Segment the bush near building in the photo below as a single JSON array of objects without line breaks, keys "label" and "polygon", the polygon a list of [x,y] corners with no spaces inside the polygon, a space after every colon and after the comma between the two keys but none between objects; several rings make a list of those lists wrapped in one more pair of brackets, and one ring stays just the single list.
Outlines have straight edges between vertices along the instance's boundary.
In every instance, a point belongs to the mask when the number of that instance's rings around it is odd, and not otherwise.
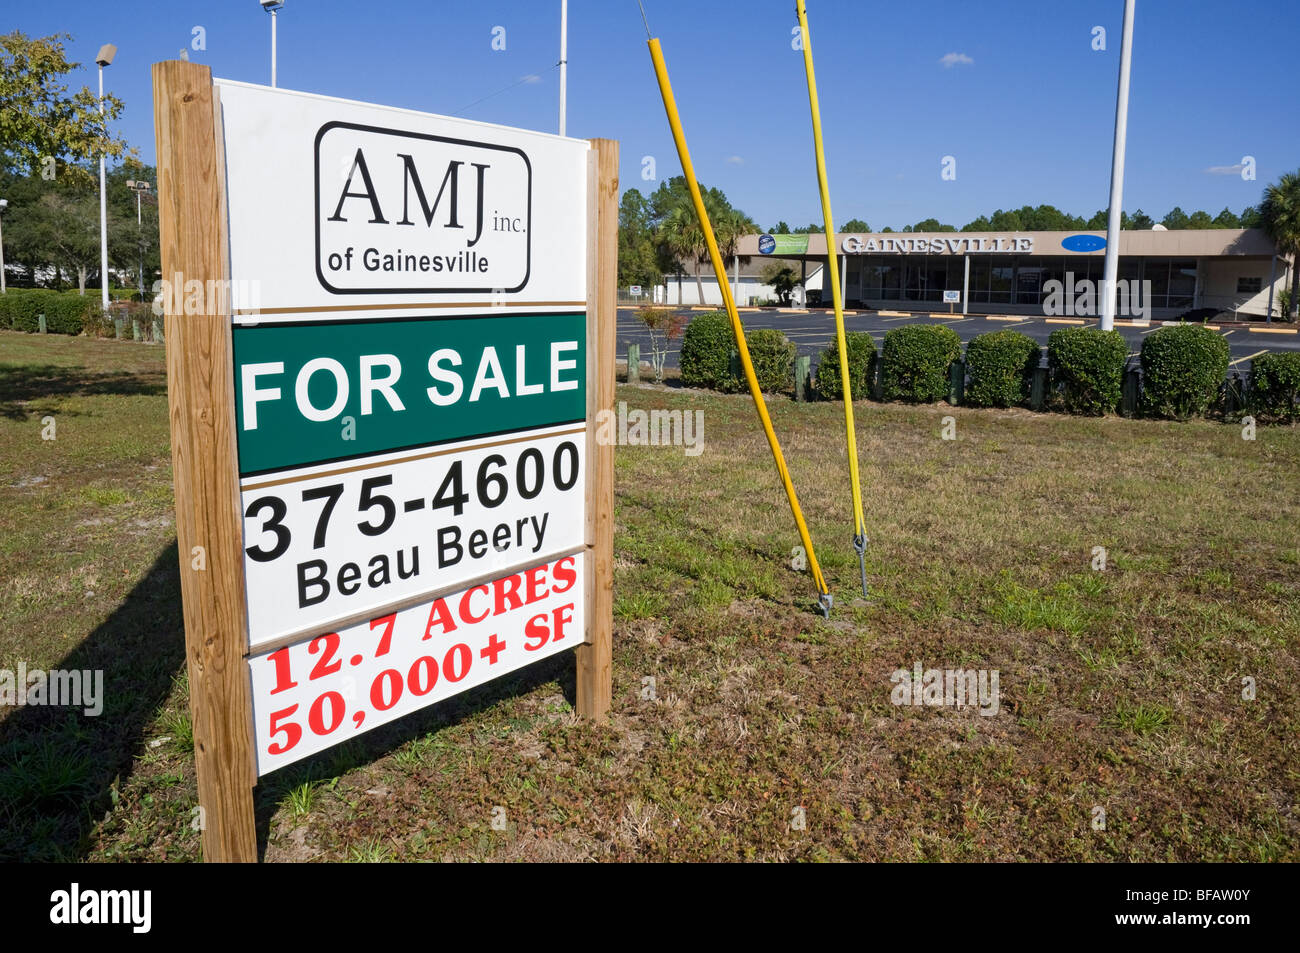
[{"label": "bush near building", "polygon": [[686,386],[717,388],[731,378],[730,367],[730,353],[736,346],[729,319],[723,311],[700,313],[691,320],[683,335],[679,359],[680,378]]},{"label": "bush near building", "polygon": [[[793,364],[797,349],[793,342],[789,341],[783,332],[777,329],[760,329],[746,334],[746,339],[751,361],[760,389],[765,392],[784,392],[793,386]],[[739,378],[733,377],[729,389],[744,390],[747,386],[742,374]]]},{"label": "bush near building", "polygon": [[969,380],[964,393],[965,402],[973,406],[988,407],[1009,407],[1023,404],[1028,400],[1033,371],[1038,367],[1041,359],[1041,349],[1033,339],[1019,332],[1006,329],[999,331],[977,335],[968,342],[966,350],[966,366]]},{"label": "bush near building", "polygon": [[1300,352],[1266,354],[1257,358],[1252,363],[1250,391],[1252,408],[1255,412],[1286,420],[1300,419]]},{"label": "bush near building", "polygon": [[946,326],[914,325],[893,329],[885,335],[882,357],[883,392],[885,399],[921,403],[935,402],[949,392],[949,367],[961,355],[961,342],[956,332]]},{"label": "bush near building", "polygon": [[1120,332],[1088,328],[1071,327],[1053,331],[1048,340],[1048,364],[1052,387],[1068,413],[1099,416],[1115,409],[1121,397],[1123,374],[1128,353],[1126,341]]},{"label": "bush near building", "polygon": [[[876,352],[874,341],[868,332],[846,332],[845,340],[851,392],[854,399],[861,399],[869,396],[871,389],[871,374]],[[842,400],[842,381],[840,369],[838,340],[833,338],[829,347],[821,353],[817,369],[815,385],[818,393],[824,400]]]},{"label": "bush near building", "polygon": [[[679,360],[680,378],[688,386],[706,387],[726,392],[739,392],[748,389],[738,361],[733,369],[732,354],[738,350],[729,320],[724,311],[701,313],[694,317],[684,332]],[[769,392],[783,391],[793,386],[793,365],[796,349],[780,330],[760,329],[746,335],[751,360],[761,390]]]},{"label": "bush near building", "polygon": [[1165,326],[1144,338],[1140,354],[1142,370],[1142,406],[1145,414],[1182,420],[1204,413],[1217,396],[1228,370],[1229,346],[1225,338],[1209,328],[1197,325]]}]

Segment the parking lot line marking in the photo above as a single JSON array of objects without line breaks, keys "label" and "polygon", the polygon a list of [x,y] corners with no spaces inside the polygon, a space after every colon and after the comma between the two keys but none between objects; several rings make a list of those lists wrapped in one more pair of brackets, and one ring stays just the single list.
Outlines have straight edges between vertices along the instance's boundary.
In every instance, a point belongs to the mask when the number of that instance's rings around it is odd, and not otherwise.
[{"label": "parking lot line marking", "polygon": [[1298,330],[1291,328],[1254,327],[1249,327],[1248,330],[1253,333],[1269,333],[1292,334],[1296,334]]},{"label": "parking lot line marking", "polygon": [[1239,329],[1234,328],[1223,332],[1222,336],[1225,337],[1234,333]]},{"label": "parking lot line marking", "polygon": [[914,317],[910,314],[895,317],[885,318],[882,323],[887,323],[908,320]]},{"label": "parking lot line marking", "polygon": [[1233,366],[1266,354],[1269,352],[1265,349],[1252,354],[1231,361],[1229,366]]},{"label": "parking lot line marking", "polygon": [[1152,328],[1142,331],[1141,334],[1144,335],[1148,334],[1161,328],[1157,327],[1156,328]]},{"label": "parking lot line marking", "polygon": [[1014,322],[1019,323],[1029,319],[1025,316],[991,315],[986,315],[984,320]]}]

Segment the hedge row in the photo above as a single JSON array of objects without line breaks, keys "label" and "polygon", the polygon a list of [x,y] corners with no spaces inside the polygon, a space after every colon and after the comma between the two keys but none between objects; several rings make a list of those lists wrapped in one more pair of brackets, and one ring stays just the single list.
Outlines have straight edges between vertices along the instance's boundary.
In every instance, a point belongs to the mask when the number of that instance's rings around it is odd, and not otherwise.
[{"label": "hedge row", "polygon": [[47,332],[75,335],[83,332],[88,316],[99,311],[100,301],[98,297],[83,296],[74,292],[59,292],[37,289],[12,289],[0,296],[0,328],[29,332],[39,331],[39,314],[46,314]]},{"label": "hedge row", "polygon": [[[1199,324],[1163,327],[1145,337],[1139,357],[1143,373],[1142,411],[1147,415],[1183,420],[1208,411],[1216,402],[1228,369],[1229,348],[1222,336]],[[870,334],[852,331],[845,336],[850,386],[855,397],[868,395],[878,359],[884,398],[924,404],[949,396],[951,364],[963,355],[959,337],[944,325],[910,325],[888,331],[879,357]],[[1074,414],[1101,415],[1118,410],[1128,361],[1128,344],[1120,332],[1070,326],[1049,335],[1046,402]],[[1041,357],[1040,345],[1028,336],[1009,329],[976,336],[966,345],[964,402],[973,406],[1006,407],[1027,405]],[[685,332],[681,354],[682,383],[732,392],[746,389],[735,358],[736,346],[728,318],[720,311],[696,316]],[[1288,420],[1300,418],[1300,353],[1267,355],[1254,361],[1251,382],[1253,411]],[[795,348],[780,331],[765,328],[746,335],[759,386],[766,391],[783,391],[790,387]],[[843,397],[838,343],[834,341],[822,352],[815,376],[816,391],[823,399],[838,400]]]},{"label": "hedge row", "polygon": [[115,332],[114,319],[139,320],[145,329],[146,338],[152,339],[152,304],[125,300],[119,292],[112,303],[110,315],[101,312],[101,300],[98,294],[81,295],[75,292],[59,292],[43,289],[10,289],[0,297],[0,328],[32,333],[39,332],[39,315],[45,314],[47,333],[74,335],[113,336]]}]

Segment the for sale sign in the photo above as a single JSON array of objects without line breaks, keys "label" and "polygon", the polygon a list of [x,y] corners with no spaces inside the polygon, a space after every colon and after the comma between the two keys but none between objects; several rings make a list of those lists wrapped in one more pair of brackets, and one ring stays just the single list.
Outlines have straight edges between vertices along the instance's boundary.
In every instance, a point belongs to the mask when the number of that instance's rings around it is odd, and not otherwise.
[{"label": "for sale sign", "polygon": [[575,709],[584,718],[601,718],[609,708],[611,679],[613,447],[594,438],[597,412],[612,408],[617,289],[618,148],[611,140],[583,140],[221,80],[200,64],[170,60],[153,66],[170,411],[177,528],[204,857],[224,862],[258,859],[252,790],[259,776],[548,655],[576,648]]},{"label": "for sale sign", "polygon": [[[583,552],[586,536],[588,318],[585,297],[587,142],[232,84],[220,84],[226,129],[233,279],[263,284],[257,308],[237,308],[232,336],[236,433],[257,764],[261,773],[583,640]],[[261,204],[269,190],[289,213],[267,217]],[[240,129],[259,130],[260,142],[230,136]]]}]

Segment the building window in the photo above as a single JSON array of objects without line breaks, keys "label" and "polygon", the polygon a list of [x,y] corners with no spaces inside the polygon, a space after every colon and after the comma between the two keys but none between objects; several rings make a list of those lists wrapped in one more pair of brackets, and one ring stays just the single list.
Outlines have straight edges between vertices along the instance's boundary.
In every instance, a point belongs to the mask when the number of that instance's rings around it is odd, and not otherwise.
[{"label": "building window", "polygon": [[1246,277],[1242,276],[1237,278],[1237,294],[1258,294],[1262,289],[1262,277]]}]

